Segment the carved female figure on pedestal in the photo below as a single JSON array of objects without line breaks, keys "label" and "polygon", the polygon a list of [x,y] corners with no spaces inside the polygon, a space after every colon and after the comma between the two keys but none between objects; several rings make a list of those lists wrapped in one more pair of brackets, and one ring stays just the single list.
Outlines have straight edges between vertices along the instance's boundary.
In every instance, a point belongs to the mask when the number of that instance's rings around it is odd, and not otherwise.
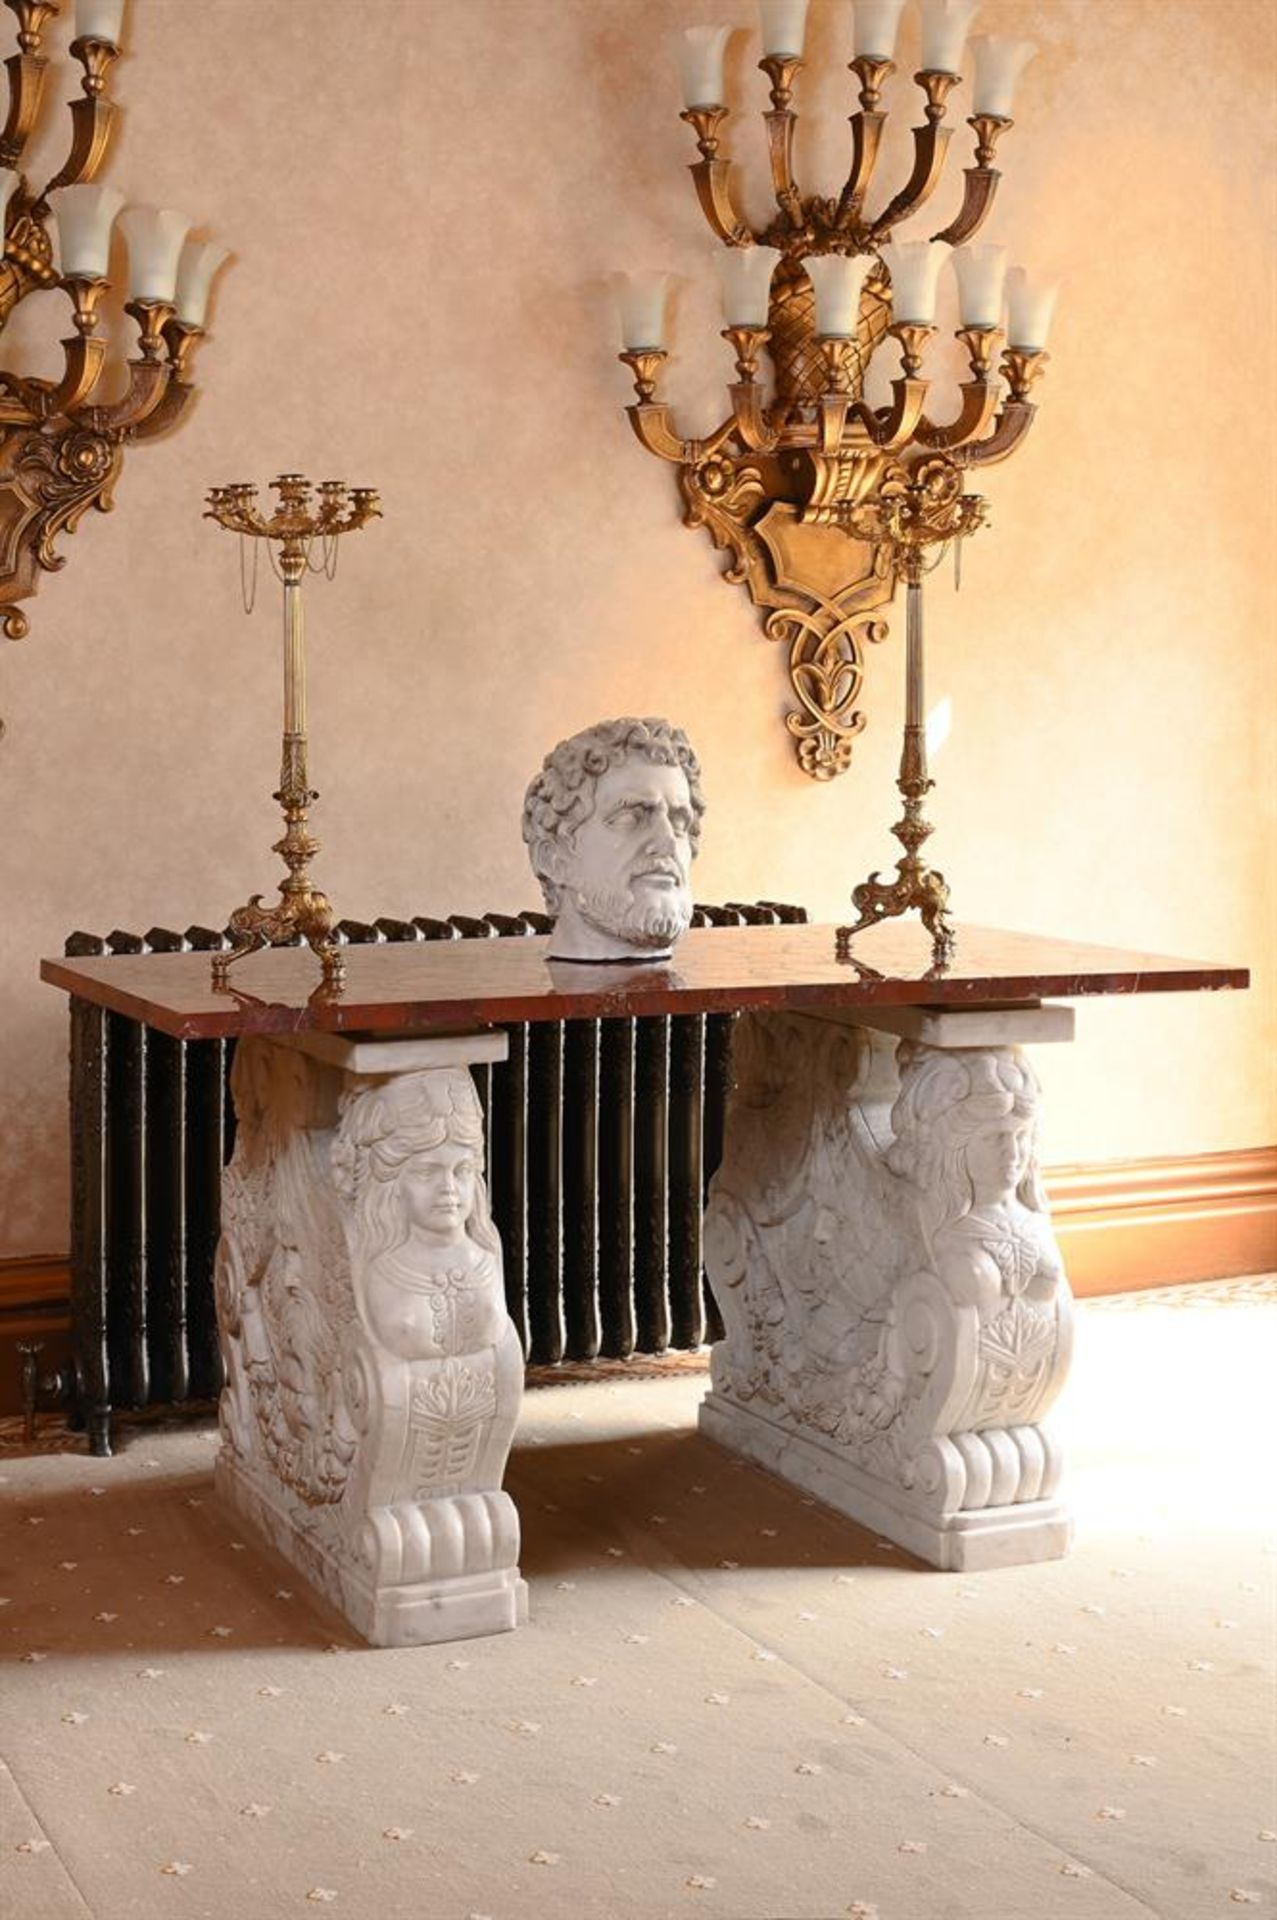
[{"label": "carved female figure on pedestal", "polygon": [[968,1426],[1030,1422],[1044,1411],[1066,1369],[1070,1298],[1050,1225],[1036,1160],[1038,1085],[1028,1061],[1012,1047],[942,1050],[905,1042],[898,1051],[902,1086],[891,1116],[896,1139],[887,1156],[892,1170],[909,1178],[918,1191],[918,1219],[928,1265],[955,1306],[976,1308],[979,1317],[978,1379],[959,1424]]},{"label": "carved female figure on pedestal", "polygon": [[476,1091],[465,1068],[437,1068],[358,1088],[346,1098],[333,1154],[335,1170],[353,1202],[351,1253],[356,1302],[374,1353],[356,1361],[355,1399],[379,1400],[388,1431],[400,1428],[392,1488],[382,1488],[382,1499],[428,1498],[469,1488],[498,1488],[516,1421],[522,1384],[522,1351],[505,1306],[498,1237],[492,1224],[483,1179],[483,1118]]}]

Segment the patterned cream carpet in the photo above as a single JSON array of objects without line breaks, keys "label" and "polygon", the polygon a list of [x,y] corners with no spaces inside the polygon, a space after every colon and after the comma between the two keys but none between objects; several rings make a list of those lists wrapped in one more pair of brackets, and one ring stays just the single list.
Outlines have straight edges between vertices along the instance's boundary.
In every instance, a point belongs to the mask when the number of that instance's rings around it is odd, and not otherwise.
[{"label": "patterned cream carpet", "polygon": [[532,1623],[519,1633],[437,1649],[374,1652],[361,1645],[285,1565],[220,1513],[210,1494],[214,1428],[157,1421],[126,1428],[114,1461],[65,1450],[52,1423],[28,1451],[14,1422],[0,1434],[0,1914],[7,1920],[271,1920],[324,1907],[349,1920],[1009,1920],[1196,1920],[1277,1910],[1273,1379],[1277,1378],[1277,1282],[1140,1295],[1082,1306],[1074,1376],[1057,1422],[1068,1444],[1078,1541],[1068,1561],[971,1577],[935,1573],[698,1438],[694,1423],[704,1375],[686,1366],[531,1390],[508,1482],[522,1510]]}]

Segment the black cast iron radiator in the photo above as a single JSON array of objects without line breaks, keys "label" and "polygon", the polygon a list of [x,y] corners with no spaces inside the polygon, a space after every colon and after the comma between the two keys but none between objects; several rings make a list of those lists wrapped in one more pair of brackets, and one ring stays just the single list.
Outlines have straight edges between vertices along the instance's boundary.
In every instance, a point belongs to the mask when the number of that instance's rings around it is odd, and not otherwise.
[{"label": "black cast iron radiator", "polygon": [[[485,1114],[491,1209],[502,1240],[508,1307],[533,1366],[690,1349],[722,1333],[701,1269],[701,1218],[706,1186],[720,1159],[733,1015],[707,1015],[511,1024],[509,1060],[473,1068]],[[211,1273],[219,1229],[221,1171],[233,1147],[234,1117],[227,1084],[235,1040],[179,1041],[74,997],[71,1002],[72,1294],[73,1418],[87,1427],[93,1453],[109,1453],[112,1410],[208,1401],[221,1387]],[[550,929],[544,915],[341,922],[340,937],[347,943],[530,936]],[[193,926],[184,932],[72,934],[64,945],[67,956],[223,949],[224,932]],[[696,908],[694,925],[714,926],[805,922],[801,907],[762,903]]]}]

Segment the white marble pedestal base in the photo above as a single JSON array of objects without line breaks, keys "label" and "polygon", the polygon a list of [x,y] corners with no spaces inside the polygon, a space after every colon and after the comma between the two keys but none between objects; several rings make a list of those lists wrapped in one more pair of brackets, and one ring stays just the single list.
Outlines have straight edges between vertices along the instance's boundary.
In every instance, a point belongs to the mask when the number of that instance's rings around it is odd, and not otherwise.
[{"label": "white marble pedestal base", "polygon": [[1042,1418],[1064,1382],[1071,1348],[1071,1302],[1046,1212],[1036,1161],[1037,1082],[1015,1041],[1070,1038],[1067,1009],[1006,1010],[888,1011],[892,1031],[929,1035],[898,1040],[843,1020],[784,1014],[742,1016],[733,1043],[735,1076],[723,1161],[712,1185],[705,1230],[706,1268],[727,1332],[711,1355],[712,1390],[700,1412],[701,1430],[940,1568],[972,1570],[1061,1557],[1071,1540],[1068,1514],[1056,1497],[1061,1459]]},{"label": "white marble pedestal base", "polygon": [[522,1396],[523,1364],[518,1338],[504,1306],[500,1249],[483,1190],[483,1119],[467,1062],[504,1058],[505,1035],[357,1043],[326,1035],[240,1041],[232,1079],[238,1125],[234,1156],[225,1176],[215,1286],[226,1382],[219,1410],[222,1440],[215,1476],[218,1494],[257,1528],[374,1645],[408,1646],[507,1631],[527,1619],[526,1587],[518,1572],[519,1522],[501,1482]]}]

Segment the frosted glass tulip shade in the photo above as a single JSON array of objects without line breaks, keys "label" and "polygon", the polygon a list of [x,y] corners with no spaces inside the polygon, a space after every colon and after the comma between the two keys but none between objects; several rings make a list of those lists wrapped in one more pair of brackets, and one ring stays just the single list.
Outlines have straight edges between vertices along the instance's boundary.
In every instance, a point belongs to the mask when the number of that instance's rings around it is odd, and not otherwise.
[{"label": "frosted glass tulip shade", "polygon": [[115,188],[96,184],[80,184],[53,190],[47,198],[57,229],[60,271],[67,278],[104,278],[107,272],[112,228],[124,204],[124,195]]},{"label": "frosted glass tulip shade", "polygon": [[799,58],[803,53],[806,23],[809,0],[760,0],[760,21],[764,56],[782,58]]},{"label": "frosted glass tulip shade", "polygon": [[814,289],[816,304],[816,333],[821,336],[835,338],[851,338],[856,334],[863,287],[877,263],[871,253],[852,257],[830,254],[805,258],[802,263]]},{"label": "frosted glass tulip shade", "polygon": [[979,0],[919,0],[921,19],[921,66],[923,70],[960,74],[968,29],[979,7]]},{"label": "frosted glass tulip shade", "polygon": [[762,328],[768,325],[771,276],[782,255],[780,250],[769,246],[755,246],[725,249],[717,256],[722,292],[724,321],[729,326]]},{"label": "frosted glass tulip shade", "polygon": [[680,39],[679,56],[685,108],[692,109],[724,105],[724,62],[726,45],[731,33],[731,27],[700,26],[684,30]]},{"label": "frosted glass tulip shade", "polygon": [[943,241],[914,241],[888,244],[880,249],[882,259],[891,276],[893,324],[934,325],[939,274],[953,249]]},{"label": "frosted glass tulip shade", "polygon": [[1012,268],[1005,279],[1008,307],[1007,344],[1012,348],[1024,352],[1039,352],[1045,349],[1058,293],[1058,285],[1032,282],[1023,268]]},{"label": "frosted glass tulip shade", "polygon": [[105,42],[115,47],[119,47],[125,0],[76,0],[74,20],[74,38],[89,39]]},{"label": "frosted glass tulip shade", "polygon": [[183,247],[178,264],[174,304],[177,320],[186,326],[203,328],[213,277],[229,257],[228,250],[213,242],[197,242],[188,240]]},{"label": "frosted glass tulip shade", "polygon": [[854,53],[856,58],[891,60],[894,56],[896,41],[904,0],[853,0],[854,26]]},{"label": "frosted glass tulip shade", "polygon": [[958,284],[961,324],[970,328],[1000,327],[1002,319],[1006,271],[1006,249],[999,246],[982,244],[957,248],[953,254],[953,263]]},{"label": "frosted glass tulip shade", "polygon": [[171,302],[175,294],[179,258],[190,224],[186,216],[171,209],[136,206],[127,209],[120,217],[120,226],[129,250],[129,292],[132,299]]},{"label": "frosted glass tulip shade", "polygon": [[970,43],[976,59],[973,91],[974,114],[1010,118],[1017,80],[1037,50],[1032,42],[999,37],[975,36]]},{"label": "frosted glass tulip shade", "polygon": [[617,292],[623,345],[626,351],[665,350],[665,312],[671,280],[671,275],[662,271],[617,275]]}]

